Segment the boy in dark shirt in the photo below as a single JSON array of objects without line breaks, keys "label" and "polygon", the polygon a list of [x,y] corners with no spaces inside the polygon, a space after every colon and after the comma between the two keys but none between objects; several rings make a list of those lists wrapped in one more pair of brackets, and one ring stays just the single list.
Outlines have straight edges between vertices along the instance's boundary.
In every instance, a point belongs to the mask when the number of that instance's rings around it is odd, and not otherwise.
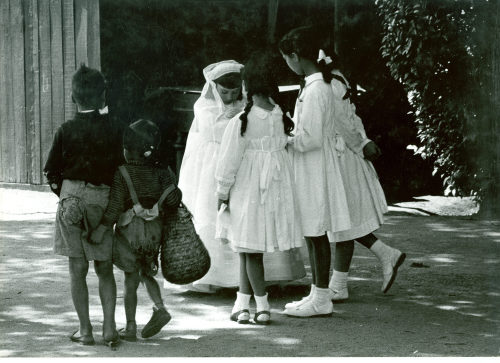
[{"label": "boy in dark shirt", "polygon": [[110,186],[117,166],[121,164],[123,159],[121,148],[121,127],[109,119],[106,110],[100,110],[105,104],[105,80],[100,72],[82,65],[72,78],[72,97],[78,108],[75,118],[62,124],[57,131],[44,170],[52,191],[59,196],[59,203],[56,217],[54,253],[68,257],[72,298],[81,326],[69,337],[72,341],[86,345],[95,344],[89,315],[88,292],[86,278],[90,261],[94,261],[94,266],[99,282],[99,293],[103,310],[103,341],[113,349],[118,344],[119,338],[115,323],[116,285],[113,273],[112,254],[112,235],[108,232],[100,244],[93,244],[89,237],[90,231],[97,227],[108,202]]}]

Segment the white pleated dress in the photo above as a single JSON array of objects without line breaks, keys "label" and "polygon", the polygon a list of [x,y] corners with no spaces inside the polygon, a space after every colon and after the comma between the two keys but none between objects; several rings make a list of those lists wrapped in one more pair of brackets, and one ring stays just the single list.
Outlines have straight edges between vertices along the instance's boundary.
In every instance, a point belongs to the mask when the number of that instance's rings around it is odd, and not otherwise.
[{"label": "white pleated dress", "polygon": [[350,240],[365,236],[379,228],[383,223],[385,214],[388,210],[384,193],[379,181],[378,176],[372,163],[363,157],[363,147],[370,141],[367,137],[361,119],[355,114],[355,107],[348,99],[343,100],[346,90],[345,84],[336,79],[332,79],[331,84],[335,99],[335,124],[337,132],[337,149],[340,161],[340,168],[347,199],[349,216],[351,223],[351,229],[332,231],[329,235],[330,242],[338,242]]},{"label": "white pleated dress", "polygon": [[300,213],[301,224],[304,236],[311,237],[324,235],[328,232],[347,230],[352,227],[344,183],[341,173],[340,159],[337,149],[337,141],[335,125],[335,100],[332,87],[324,81],[321,73],[315,73],[305,78],[305,85],[297,100],[294,115],[295,127],[294,132],[295,136],[289,139],[289,150],[293,168],[295,187]]},{"label": "white pleated dress", "polygon": [[230,242],[233,250],[237,252],[265,252],[286,251],[303,246],[303,241],[298,210],[296,205],[290,161],[286,150],[287,136],[283,131],[282,110],[276,104],[273,110],[269,111],[254,105],[249,112],[246,133],[241,137],[241,121],[238,115],[231,120],[223,136],[216,174],[218,197],[223,200],[229,197],[229,223],[222,228],[218,228],[218,237],[227,238]]},{"label": "white pleated dress", "polygon": [[[239,285],[239,258],[231,249],[229,245],[223,244],[215,238],[215,227],[217,215],[217,203],[215,173],[220,151],[220,143],[225,130],[230,120],[227,115],[234,114],[234,109],[243,110],[244,104],[241,100],[230,106],[233,110],[228,110],[220,98],[213,80],[230,70],[234,72],[235,61],[224,61],[209,66],[204,69],[204,74],[207,81],[203,89],[201,97],[197,100],[194,106],[194,118],[187,138],[186,147],[179,175],[179,186],[183,194],[183,202],[194,216],[195,227],[211,257],[211,268],[205,276],[191,285],[197,290],[210,291],[217,287],[235,287]],[[305,272],[301,256],[297,253],[284,252],[264,255],[264,263],[266,267],[265,281],[291,281],[303,277]]]}]

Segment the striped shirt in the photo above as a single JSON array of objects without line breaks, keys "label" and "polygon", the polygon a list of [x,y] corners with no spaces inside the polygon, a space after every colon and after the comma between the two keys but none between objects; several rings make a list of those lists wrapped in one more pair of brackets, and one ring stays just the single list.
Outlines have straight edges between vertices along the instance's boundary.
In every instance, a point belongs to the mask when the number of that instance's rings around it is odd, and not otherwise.
[{"label": "striped shirt", "polygon": [[[152,208],[159,199],[164,190],[169,186],[176,183],[176,177],[170,170],[157,168],[150,165],[141,164],[133,162],[124,165],[129,174],[138,197],[139,201],[144,208]],[[111,226],[116,223],[121,214],[134,206],[125,180],[119,171],[115,171],[110,193],[109,202],[101,223],[107,226]],[[167,210],[171,207],[177,207],[181,201],[182,195],[181,189],[177,188],[166,197],[162,207]]]}]

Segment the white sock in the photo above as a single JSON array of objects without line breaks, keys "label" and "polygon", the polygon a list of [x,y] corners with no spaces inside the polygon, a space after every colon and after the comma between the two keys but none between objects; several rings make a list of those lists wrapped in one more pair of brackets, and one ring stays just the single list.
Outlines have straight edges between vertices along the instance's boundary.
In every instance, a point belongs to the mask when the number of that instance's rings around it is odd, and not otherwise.
[{"label": "white sock", "polygon": [[263,296],[258,296],[254,295],[255,300],[257,305],[256,310],[257,312],[264,311],[268,311],[270,310],[270,306],[268,302],[268,295],[267,293]]},{"label": "white sock", "polygon": [[315,293],[314,300],[318,305],[324,305],[328,303],[331,303],[330,296],[330,289],[328,288],[322,288],[316,287]]},{"label": "white sock", "polygon": [[246,309],[249,309],[249,304],[251,296],[246,294],[240,293],[238,290],[236,300],[232,310],[232,314],[233,313]]},{"label": "white sock", "polygon": [[310,292],[308,296],[312,297],[313,296],[316,289],[316,285],[315,284],[311,284]]},{"label": "white sock", "polygon": [[329,288],[334,291],[339,291],[344,289],[347,288],[347,282],[348,272],[342,272],[334,270],[333,269],[332,277],[329,284]]}]

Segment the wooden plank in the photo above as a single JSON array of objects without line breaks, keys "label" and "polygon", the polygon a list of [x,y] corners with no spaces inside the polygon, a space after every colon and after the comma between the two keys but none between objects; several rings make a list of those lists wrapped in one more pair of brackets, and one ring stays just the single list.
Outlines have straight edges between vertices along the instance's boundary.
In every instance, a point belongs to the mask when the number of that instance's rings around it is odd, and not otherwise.
[{"label": "wooden plank", "polygon": [[100,21],[99,4],[99,0],[88,0],[88,26],[87,39],[88,61],[89,66],[96,69],[100,70],[101,66],[100,61]]},{"label": "wooden plank", "polygon": [[39,54],[40,76],[40,104],[41,126],[41,147],[42,165],[46,162],[52,142],[52,86],[51,77],[52,73],[51,60],[51,43],[50,39],[51,35],[50,22],[50,3],[47,1],[38,1],[39,39]]},{"label": "wooden plank", "polygon": [[24,29],[25,37],[25,84],[26,110],[27,140],[27,157],[28,183],[39,184],[43,183],[40,138],[40,96],[39,79],[38,38],[38,0],[24,0],[24,11],[25,25]]},{"label": "wooden plank", "polygon": [[57,129],[64,121],[64,80],[63,57],[62,17],[62,5],[61,0],[50,0],[51,37],[51,61],[52,103],[52,124],[51,128],[53,137]]},{"label": "wooden plank", "polygon": [[75,0],[75,6],[74,10],[75,14],[75,42],[76,62],[77,68],[82,64],[89,65],[87,48],[88,40],[87,42],[88,26],[88,0]]},{"label": "wooden plank", "polygon": [[73,0],[63,0],[62,6],[63,34],[63,47],[64,91],[64,119],[68,120],[72,118],[76,110],[75,104],[73,102],[71,96],[71,80],[76,68],[75,40],[74,29],[74,5]]},{"label": "wooden plank", "polygon": [[18,0],[10,0],[10,14],[12,37],[11,36],[12,46],[12,52],[11,52],[13,79],[12,87],[14,134],[15,136],[14,140],[15,162],[14,181],[20,183],[27,183],[26,142],[25,97],[24,54],[24,37],[23,26],[24,28],[22,3]]},{"label": "wooden plank", "polygon": [[8,158],[9,154],[9,130],[8,126],[10,122],[9,107],[9,94],[7,85],[10,72],[10,44],[9,7],[9,2],[5,1],[0,1],[0,144],[0,180],[5,182],[9,181],[9,162]]}]

